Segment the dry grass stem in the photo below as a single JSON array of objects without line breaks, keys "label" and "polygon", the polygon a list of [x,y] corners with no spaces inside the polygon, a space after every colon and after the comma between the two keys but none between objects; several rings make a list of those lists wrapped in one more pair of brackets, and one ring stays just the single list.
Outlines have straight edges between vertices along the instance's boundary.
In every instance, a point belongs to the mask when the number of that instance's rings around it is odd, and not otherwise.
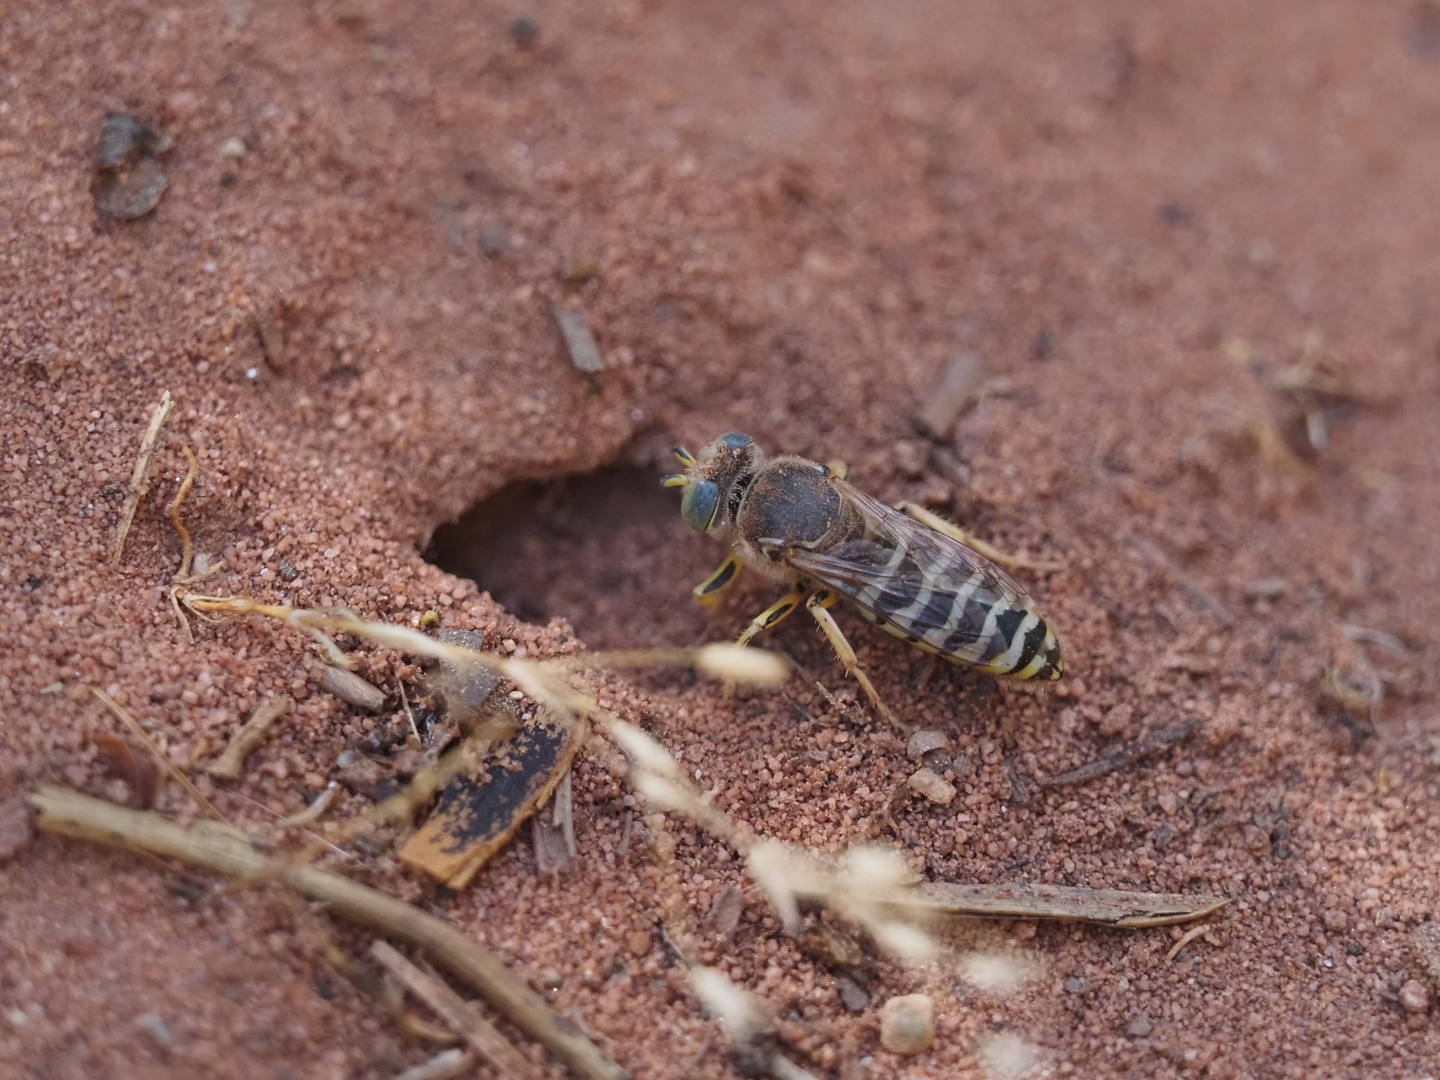
[{"label": "dry grass stem", "polygon": [[244,838],[212,829],[186,829],[153,812],[134,811],[64,788],[46,785],[30,797],[39,812],[37,824],[42,830],[108,845],[146,851],[241,878],[273,876],[300,893],[326,905],[331,914],[371,928],[425,951],[436,963],[477,990],[485,1000],[586,1080],[622,1080],[626,1072],[562,1019],[500,959],[449,924],[406,903],[338,875],[310,867],[289,867],[255,850]]},{"label": "dry grass stem", "polygon": [[1040,787],[1057,787],[1092,780],[1147,757],[1152,754],[1184,741],[1199,731],[1201,726],[1199,720],[1188,718],[1175,724],[1155,731],[1117,752],[1091,762],[1076,769],[1054,777],[1045,778],[1039,781]]},{"label": "dry grass stem", "polygon": [[249,598],[187,595],[181,598],[187,608],[199,614],[244,615],[253,614],[275,619],[328,640],[328,634],[347,633],[399,651],[467,665],[477,661],[488,665],[530,697],[567,717],[596,713],[591,696],[566,683],[562,674],[577,668],[682,665],[742,681],[758,681],[763,685],[774,685],[777,678],[783,678],[784,660],[757,648],[739,648],[729,645],[710,645],[695,649],[628,650],[546,660],[520,659],[442,641],[416,629],[363,619],[346,610],[315,610],[260,603]]},{"label": "dry grass stem", "polygon": [[1180,951],[1188,944],[1197,938],[1208,934],[1212,927],[1206,924],[1191,928],[1179,939],[1169,951],[1166,956],[1166,961],[1173,961]]},{"label": "dry grass stem", "polygon": [[371,956],[400,981],[402,985],[435,1012],[453,1031],[462,1036],[466,1043],[505,1075],[520,1080],[538,1080],[541,1074],[472,1003],[465,1000],[446,983],[415,965],[392,946],[381,939],[371,944]]},{"label": "dry grass stem", "polygon": [[188,530],[184,527],[180,515],[181,507],[192,488],[199,471],[198,460],[190,447],[186,444],[182,449],[188,463],[187,473],[169,508],[169,515],[172,525],[181,541],[182,547],[182,555],[180,567],[174,577],[175,582],[187,580],[190,576],[193,553],[193,544]]},{"label": "dry grass stem", "polygon": [[338,782],[331,780],[312,803],[303,810],[283,818],[279,822],[280,828],[303,828],[315,823],[327,812],[340,788]]},{"label": "dry grass stem", "polygon": [[110,566],[118,566],[140,500],[148,489],[150,472],[165,423],[174,406],[174,402],[168,390],[163,392],[161,400],[154,411],[148,428],[143,438],[130,481],[128,494],[122,510],[109,558]]},{"label": "dry grass stem", "polygon": [[913,902],[930,905],[936,913],[994,918],[1054,919],[1126,928],[1151,928],[1186,922],[1215,913],[1230,902],[1226,898],[1200,894],[1158,894],[1037,884],[969,885],[928,881],[913,889]]},{"label": "dry grass stem", "polygon": [[224,815],[199,791],[184,773],[154,742],[136,719],[104,691],[91,686],[91,693],[118,717],[142,743],[166,772],[170,775],[206,810],[218,821],[229,823]]},{"label": "dry grass stem", "polygon": [[263,741],[270,727],[278,720],[289,713],[293,707],[293,701],[288,695],[280,694],[267,700],[256,708],[249,719],[234,736],[221,754],[205,771],[214,778],[232,781],[238,778],[245,762]]}]

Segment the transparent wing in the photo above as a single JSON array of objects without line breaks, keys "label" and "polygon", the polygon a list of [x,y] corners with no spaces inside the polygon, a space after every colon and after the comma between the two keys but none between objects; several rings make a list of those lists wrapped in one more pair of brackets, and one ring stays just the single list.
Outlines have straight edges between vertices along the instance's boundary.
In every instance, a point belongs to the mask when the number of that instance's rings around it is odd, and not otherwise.
[{"label": "transparent wing", "polygon": [[864,515],[869,533],[864,539],[847,542],[824,554],[797,548],[790,552],[792,566],[835,590],[881,621],[895,623],[918,638],[926,638],[938,646],[942,635],[948,651],[979,639],[988,611],[996,605],[1023,608],[1025,592],[1008,574],[965,545],[876,500],[842,481],[833,481],[843,497]]}]

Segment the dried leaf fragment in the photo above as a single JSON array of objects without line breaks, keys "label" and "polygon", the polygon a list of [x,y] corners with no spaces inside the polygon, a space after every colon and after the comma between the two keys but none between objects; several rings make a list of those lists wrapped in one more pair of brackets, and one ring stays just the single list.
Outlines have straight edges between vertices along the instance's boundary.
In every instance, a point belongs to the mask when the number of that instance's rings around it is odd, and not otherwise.
[{"label": "dried leaf fragment", "polygon": [[582,312],[569,310],[552,303],[550,310],[564,342],[570,361],[576,369],[587,374],[597,374],[605,369],[605,364],[592,333]]},{"label": "dried leaf fragment", "polygon": [[138,218],[153,210],[167,186],[168,178],[156,159],[172,146],[170,138],[159,128],[127,114],[108,113],[102,127],[94,163],[91,192],[96,209],[107,216],[123,220]]},{"label": "dried leaf fragment", "polygon": [[159,791],[160,771],[153,759],[147,754],[140,752],[124,739],[108,734],[95,735],[91,740],[105,762],[108,774],[125,782],[137,804],[146,809],[153,806]]}]

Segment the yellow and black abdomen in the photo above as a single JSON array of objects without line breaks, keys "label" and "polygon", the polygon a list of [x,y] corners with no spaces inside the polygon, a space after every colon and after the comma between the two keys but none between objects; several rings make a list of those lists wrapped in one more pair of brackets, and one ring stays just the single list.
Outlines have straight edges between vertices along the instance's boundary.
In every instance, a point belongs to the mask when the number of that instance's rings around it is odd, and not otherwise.
[{"label": "yellow and black abdomen", "polygon": [[855,602],[867,618],[888,632],[951,661],[975,666],[996,675],[1020,679],[1055,680],[1064,672],[1058,640],[1043,619],[1025,600],[981,568],[957,566],[954,562],[872,539],[851,545],[847,561],[853,563],[862,548],[870,570],[852,583],[837,581],[828,583]]}]

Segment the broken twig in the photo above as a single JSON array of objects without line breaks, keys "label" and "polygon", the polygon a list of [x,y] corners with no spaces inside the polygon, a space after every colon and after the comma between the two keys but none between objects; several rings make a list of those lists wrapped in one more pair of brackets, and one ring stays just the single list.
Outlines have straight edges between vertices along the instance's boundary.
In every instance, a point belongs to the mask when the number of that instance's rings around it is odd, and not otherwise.
[{"label": "broken twig", "polygon": [[418,967],[385,941],[376,939],[371,946],[371,956],[394,976],[413,994],[433,1010],[445,1023],[505,1076],[518,1080],[539,1076],[538,1072],[505,1036],[469,1002],[462,998],[449,985]]},{"label": "broken twig", "polygon": [[233,781],[237,779],[246,760],[259,746],[270,728],[276,721],[290,712],[293,707],[293,702],[289,695],[281,694],[267,700],[256,708],[249,719],[234,736],[221,754],[205,771],[211,776],[220,779]]},{"label": "broken twig", "polygon": [[1161,750],[1182,742],[1200,730],[1200,722],[1192,717],[1158,730],[1119,751],[1058,776],[1043,779],[1039,782],[1042,787],[1055,787],[1084,782],[1100,777]]},{"label": "broken twig", "polygon": [[125,542],[131,527],[140,500],[148,489],[150,472],[165,423],[174,406],[174,402],[168,390],[163,392],[160,403],[155,409],[141,445],[132,473],[127,497],[123,507],[109,559],[111,566],[119,566]]},{"label": "broken twig", "polygon": [[366,926],[425,951],[438,964],[476,989],[489,1003],[586,1080],[622,1080],[627,1074],[597,1047],[563,1020],[496,956],[451,925],[404,902],[346,878],[311,867],[290,868],[260,853],[241,837],[212,830],[186,829],[155,813],[131,810],[61,787],[45,785],[30,798],[39,812],[37,826],[45,831],[109,845],[147,851],[242,878],[273,876],[297,891],[326,905],[332,914]]}]

